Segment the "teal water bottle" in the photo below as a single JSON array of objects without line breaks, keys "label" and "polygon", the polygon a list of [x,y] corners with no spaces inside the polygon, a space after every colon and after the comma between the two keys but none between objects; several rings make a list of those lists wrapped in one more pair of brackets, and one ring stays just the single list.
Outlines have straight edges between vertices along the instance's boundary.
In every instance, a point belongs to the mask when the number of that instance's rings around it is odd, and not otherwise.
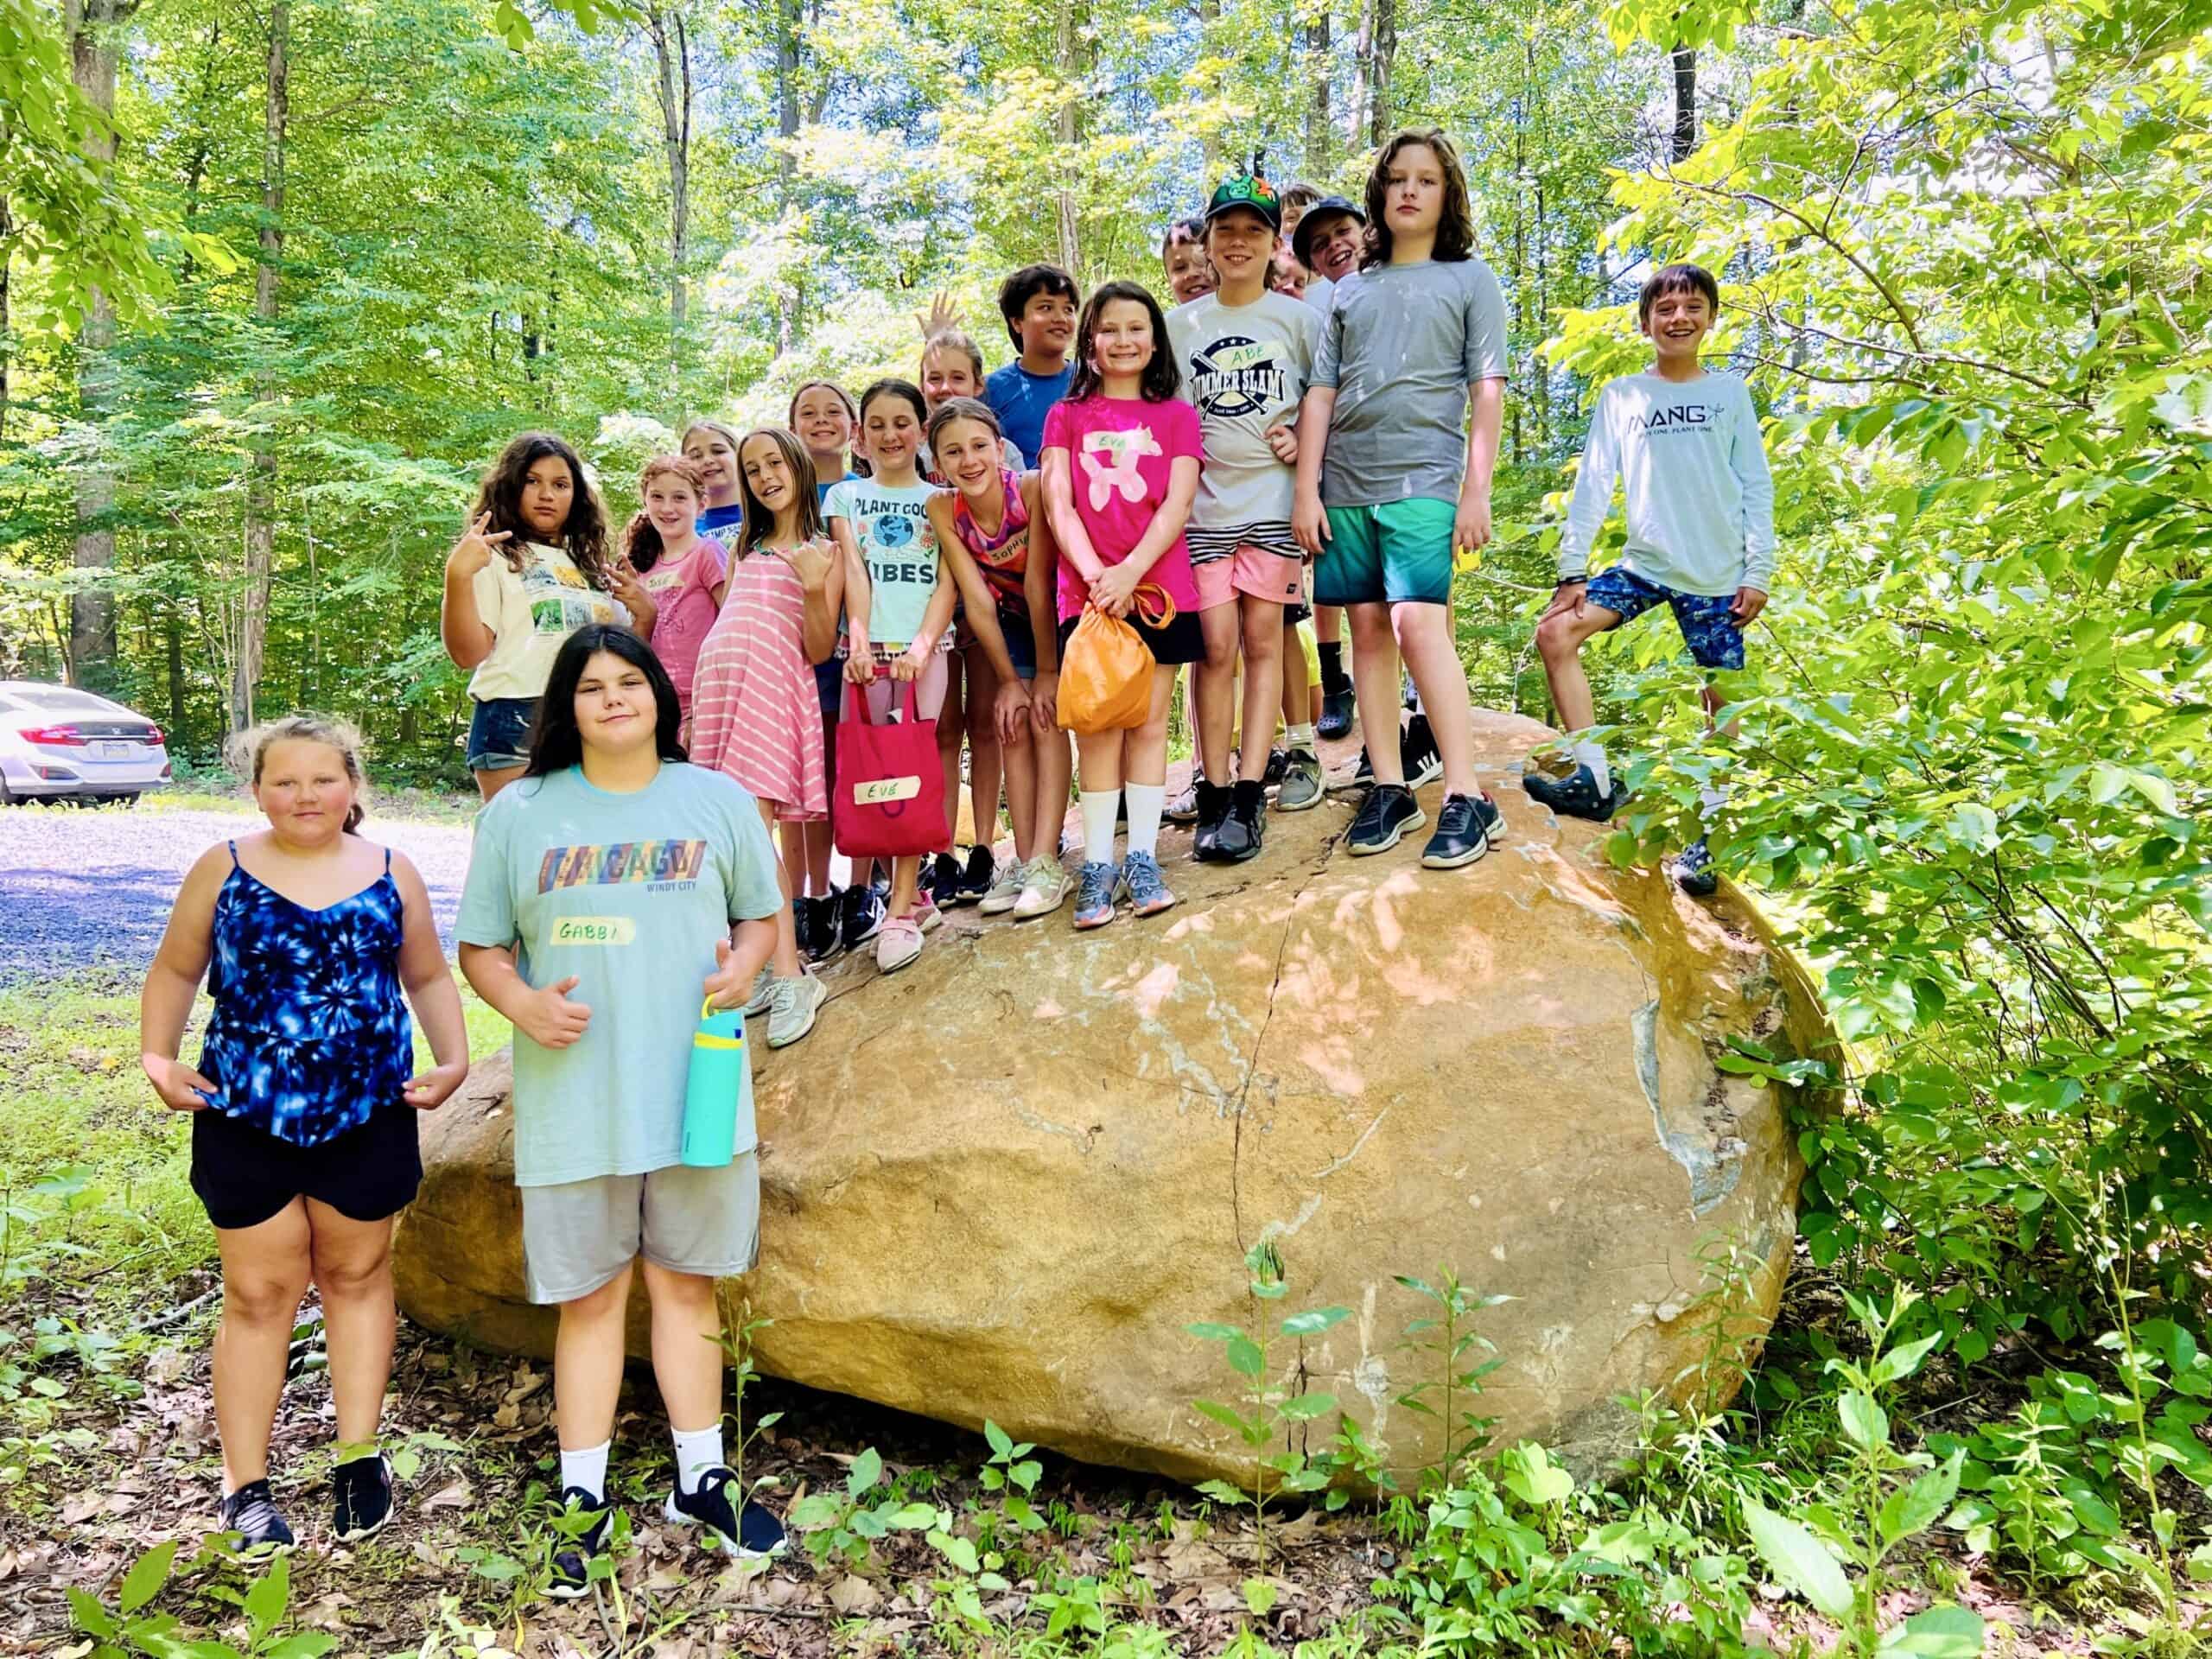
[{"label": "teal water bottle", "polygon": [[743,1008],[715,1009],[710,998],[702,1001],[689,1066],[680,1160],[687,1167],[717,1168],[729,1165],[734,1155],[737,1112],[745,1081],[747,1063]]}]

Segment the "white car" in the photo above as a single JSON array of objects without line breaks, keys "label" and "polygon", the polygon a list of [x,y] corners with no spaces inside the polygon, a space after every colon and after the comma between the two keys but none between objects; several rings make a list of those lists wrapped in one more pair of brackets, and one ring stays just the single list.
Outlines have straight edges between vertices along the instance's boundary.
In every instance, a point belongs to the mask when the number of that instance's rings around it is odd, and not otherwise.
[{"label": "white car", "polygon": [[166,787],[175,779],[160,726],[120,704],[81,690],[34,682],[0,680],[0,804],[30,799],[133,802],[145,790]]}]

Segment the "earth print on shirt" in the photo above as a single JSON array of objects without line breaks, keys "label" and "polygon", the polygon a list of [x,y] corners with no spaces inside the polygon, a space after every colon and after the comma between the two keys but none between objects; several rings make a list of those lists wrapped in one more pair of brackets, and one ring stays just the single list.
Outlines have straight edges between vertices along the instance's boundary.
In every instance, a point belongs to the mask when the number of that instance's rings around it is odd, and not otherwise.
[{"label": "earth print on shirt", "polygon": [[1127,502],[1136,503],[1145,499],[1146,486],[1138,467],[1141,458],[1160,456],[1164,453],[1150,426],[1142,425],[1119,430],[1093,430],[1084,435],[1081,458],[1089,485],[1090,505],[1094,511],[1103,511],[1117,490]]},{"label": "earth print on shirt", "polygon": [[1276,343],[1259,341],[1237,334],[1217,340],[1192,354],[1191,380],[1192,400],[1203,415],[1223,419],[1242,418],[1287,401],[1288,372]]}]

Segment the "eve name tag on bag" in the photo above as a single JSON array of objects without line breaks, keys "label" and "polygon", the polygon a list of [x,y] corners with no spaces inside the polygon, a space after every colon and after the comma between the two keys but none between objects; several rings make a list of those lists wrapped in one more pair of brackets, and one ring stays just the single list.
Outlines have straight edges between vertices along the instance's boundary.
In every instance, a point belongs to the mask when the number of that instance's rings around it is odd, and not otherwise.
[{"label": "eve name tag on bag", "polygon": [[915,798],[920,792],[919,776],[911,774],[904,777],[883,779],[862,782],[854,785],[853,798],[856,804],[875,804]]}]

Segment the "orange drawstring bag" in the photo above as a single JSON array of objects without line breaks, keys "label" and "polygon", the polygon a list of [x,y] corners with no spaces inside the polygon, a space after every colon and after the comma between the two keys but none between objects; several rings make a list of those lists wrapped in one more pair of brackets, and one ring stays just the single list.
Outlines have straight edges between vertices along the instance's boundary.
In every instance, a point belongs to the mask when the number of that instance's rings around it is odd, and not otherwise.
[{"label": "orange drawstring bag", "polygon": [[[1062,656],[1057,699],[1058,725],[1077,734],[1090,734],[1141,727],[1149,715],[1154,658],[1134,626],[1093,606],[1086,606]],[[1133,596],[1133,608],[1154,628],[1163,626],[1177,613],[1173,600],[1157,584],[1140,584]]]}]

